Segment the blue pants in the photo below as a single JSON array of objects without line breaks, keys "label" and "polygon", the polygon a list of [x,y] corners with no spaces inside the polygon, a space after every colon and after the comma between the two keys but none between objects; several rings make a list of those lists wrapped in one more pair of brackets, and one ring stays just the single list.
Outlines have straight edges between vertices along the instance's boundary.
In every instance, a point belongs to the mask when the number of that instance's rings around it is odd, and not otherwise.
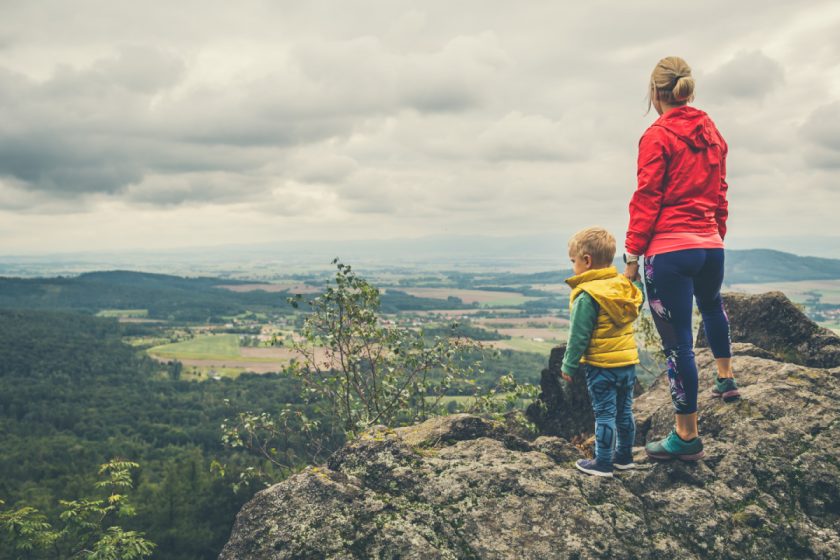
[{"label": "blue pants", "polygon": [[724,274],[724,249],[688,249],[666,253],[645,258],[644,273],[648,300],[654,322],[661,339],[668,366],[669,382],[673,404],[677,414],[689,414],[697,411],[698,374],[695,361],[692,324],[693,298],[695,298],[703,319],[706,336],[714,356],[718,358],[731,357],[729,321],[723,308],[720,292]]},{"label": "blue pants", "polygon": [[632,447],[635,437],[635,422],[632,411],[633,393],[636,377],[634,365],[607,369],[584,364],[583,368],[595,418],[596,461],[600,465],[611,467],[615,458],[624,462],[632,458]]}]

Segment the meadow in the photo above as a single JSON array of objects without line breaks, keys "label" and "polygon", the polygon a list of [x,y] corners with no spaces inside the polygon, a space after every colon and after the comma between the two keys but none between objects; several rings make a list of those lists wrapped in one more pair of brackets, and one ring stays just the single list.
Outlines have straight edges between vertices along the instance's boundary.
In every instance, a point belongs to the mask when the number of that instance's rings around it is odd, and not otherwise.
[{"label": "meadow", "polygon": [[[202,380],[225,377],[235,378],[245,372],[262,374],[282,372],[292,360],[300,358],[299,354],[290,346],[241,346],[239,334],[206,334],[179,342],[158,345],[147,349],[147,353],[153,358],[162,362],[178,360],[183,366],[182,380]],[[316,360],[322,360],[326,357],[322,351],[316,349]],[[280,333],[281,338],[288,333]]]}]

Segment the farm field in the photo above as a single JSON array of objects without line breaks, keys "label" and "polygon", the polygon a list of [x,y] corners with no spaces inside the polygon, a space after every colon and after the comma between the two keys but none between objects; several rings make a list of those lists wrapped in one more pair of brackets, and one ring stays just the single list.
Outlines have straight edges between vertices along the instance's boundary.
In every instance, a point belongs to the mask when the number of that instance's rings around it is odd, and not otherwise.
[{"label": "farm field", "polygon": [[123,318],[142,319],[148,317],[148,309],[103,309],[96,313],[96,317]]},{"label": "farm field", "polygon": [[568,326],[569,323],[567,319],[551,315],[536,317],[523,317],[481,318],[476,320],[475,323],[487,328],[521,328],[525,327],[544,328]]},{"label": "farm field", "polygon": [[320,293],[320,289],[312,286],[303,284],[276,283],[252,283],[254,284],[220,285],[216,287],[239,293],[254,291],[263,291],[272,293],[277,292],[284,292],[304,294]]},{"label": "farm field", "polygon": [[566,294],[570,294],[570,288],[566,283],[558,284],[537,284],[531,285],[531,288],[542,291],[551,293]]},{"label": "farm field", "polygon": [[445,300],[449,297],[457,297],[465,304],[471,304],[476,303],[483,307],[500,307],[521,305],[526,302],[538,299],[534,297],[525,296],[519,293],[484,290],[479,290],[448,288],[421,288],[413,287],[411,288],[398,288],[399,290],[414,296],[419,297]]},{"label": "farm field", "polygon": [[820,323],[820,325],[831,330],[837,334],[840,335],[840,322],[822,322],[824,323]]},{"label": "farm field", "polygon": [[[215,375],[235,377],[244,372],[265,373],[282,371],[294,359],[300,357],[291,347],[239,347],[239,335],[233,334],[202,335],[187,341],[162,345],[151,348],[146,352],[153,358],[163,362],[177,359],[184,365],[184,378],[205,379]],[[316,351],[316,360],[325,361],[326,357],[323,351]]]},{"label": "farm field", "polygon": [[539,341],[523,338],[512,338],[508,340],[487,341],[484,345],[501,350],[510,350],[522,352],[527,352],[540,354],[548,356],[551,350],[557,345],[559,341],[545,340]]},{"label": "farm field", "polygon": [[[474,315],[488,313],[487,308],[481,309],[446,309],[434,310],[408,311],[402,312],[401,315],[411,315],[423,317],[434,317],[438,316],[447,318]],[[492,314],[501,314],[514,316],[523,314],[522,309],[510,308],[494,308],[492,310]]]},{"label": "farm field", "polygon": [[239,335],[233,334],[220,334],[199,336],[189,340],[152,347],[147,351],[150,355],[167,359],[179,359],[220,360],[240,357]]},{"label": "farm field", "polygon": [[807,292],[816,292],[822,295],[820,302],[840,305],[840,280],[808,280],[810,281],[775,282],[756,284],[732,284],[727,290],[751,294],[757,294],[772,291],[781,291],[786,294],[788,298],[797,303],[805,302],[812,294]]},{"label": "farm field", "polygon": [[565,340],[565,330],[553,328],[545,328],[528,327],[524,328],[501,328],[497,329],[500,334],[509,336],[513,338],[523,338],[531,340],[538,339],[560,341]]}]

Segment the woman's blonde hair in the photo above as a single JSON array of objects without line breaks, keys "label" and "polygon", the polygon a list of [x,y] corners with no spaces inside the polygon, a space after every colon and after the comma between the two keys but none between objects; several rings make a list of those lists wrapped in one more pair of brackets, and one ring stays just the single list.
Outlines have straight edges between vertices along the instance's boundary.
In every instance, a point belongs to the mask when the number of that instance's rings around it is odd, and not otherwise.
[{"label": "woman's blonde hair", "polygon": [[691,68],[682,58],[674,56],[662,58],[656,65],[651,74],[648,95],[648,112],[654,97],[654,90],[658,96],[659,100],[670,105],[683,105],[694,98],[695,82],[691,74]]},{"label": "woman's blonde hair", "polygon": [[608,231],[603,228],[597,227],[590,227],[576,233],[569,241],[568,246],[570,256],[576,257],[581,257],[587,253],[591,256],[593,264],[599,266],[603,266],[611,264],[615,256],[616,250],[616,243],[615,239]]}]

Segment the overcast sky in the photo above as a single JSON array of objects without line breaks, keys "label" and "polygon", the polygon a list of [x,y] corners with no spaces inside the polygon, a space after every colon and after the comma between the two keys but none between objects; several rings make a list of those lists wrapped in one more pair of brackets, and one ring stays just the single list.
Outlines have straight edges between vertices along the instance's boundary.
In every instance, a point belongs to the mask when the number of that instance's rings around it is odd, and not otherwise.
[{"label": "overcast sky", "polygon": [[775,236],[840,235],[840,3],[833,1],[585,2],[407,1],[188,1],[146,2],[1,0],[0,5],[0,254],[164,248],[303,239],[373,239],[448,234],[563,236],[586,225],[603,224],[623,238],[629,198],[634,188],[637,140],[656,114],[645,114],[648,77],[658,58],[674,54],[687,59],[697,81],[695,105],[710,113],[729,144],[730,238],[756,239]]}]

